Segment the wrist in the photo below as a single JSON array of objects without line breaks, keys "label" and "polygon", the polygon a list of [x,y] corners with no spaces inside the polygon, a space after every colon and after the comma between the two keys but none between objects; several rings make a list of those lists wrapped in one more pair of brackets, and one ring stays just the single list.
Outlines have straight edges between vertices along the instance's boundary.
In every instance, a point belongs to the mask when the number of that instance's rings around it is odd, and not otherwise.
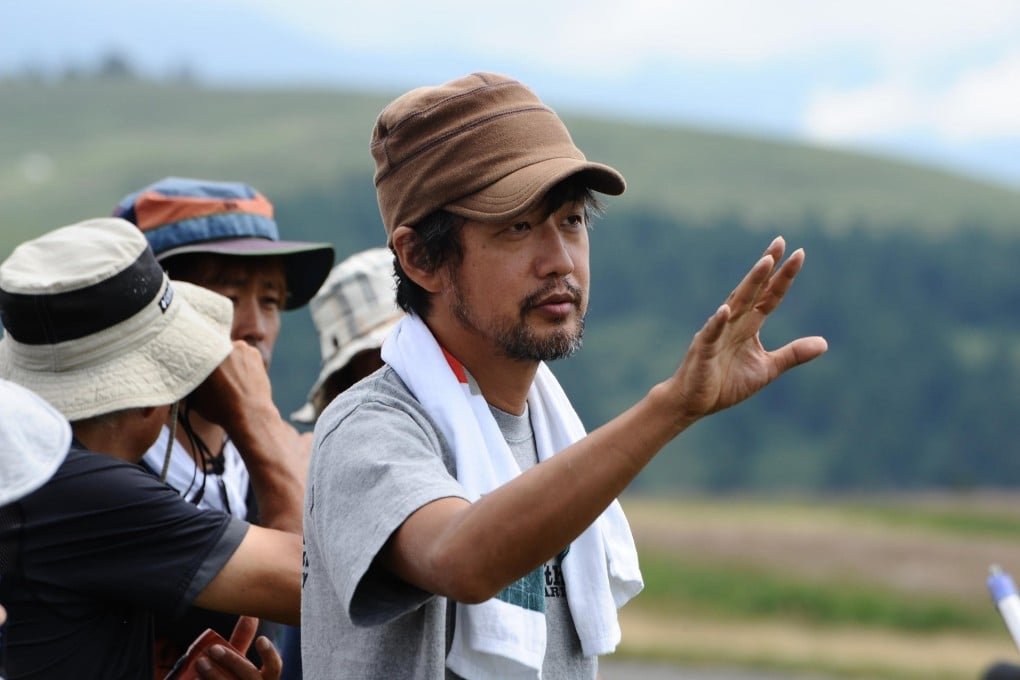
[{"label": "wrist", "polygon": [[649,393],[649,397],[656,412],[664,418],[670,431],[670,438],[675,437],[699,420],[704,414],[694,412],[688,409],[683,395],[678,395],[667,382],[655,385]]},{"label": "wrist", "polygon": [[279,411],[272,402],[251,406],[224,426],[231,439],[237,444],[241,450],[258,450],[276,439],[275,431],[282,426],[286,426]]}]

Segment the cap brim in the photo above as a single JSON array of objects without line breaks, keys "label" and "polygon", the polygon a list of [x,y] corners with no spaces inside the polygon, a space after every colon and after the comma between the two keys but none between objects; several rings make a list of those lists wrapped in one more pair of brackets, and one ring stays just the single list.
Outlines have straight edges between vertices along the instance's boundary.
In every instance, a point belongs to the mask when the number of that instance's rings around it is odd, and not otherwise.
[{"label": "cap brim", "polygon": [[607,165],[570,158],[553,158],[536,163],[516,171],[473,194],[444,207],[448,211],[465,218],[483,222],[501,222],[515,218],[534,208],[550,189],[563,180],[576,175],[583,175],[584,182],[589,189],[608,195],[618,195],[624,192],[626,185],[623,175]]},{"label": "cap brim", "polygon": [[156,259],[162,263],[176,256],[200,253],[208,253],[235,256],[262,257],[280,257],[284,265],[288,291],[286,310],[296,309],[305,306],[319,289],[329,273],[334,261],[334,247],[327,243],[280,241],[251,237],[202,242],[169,249],[158,254]]}]

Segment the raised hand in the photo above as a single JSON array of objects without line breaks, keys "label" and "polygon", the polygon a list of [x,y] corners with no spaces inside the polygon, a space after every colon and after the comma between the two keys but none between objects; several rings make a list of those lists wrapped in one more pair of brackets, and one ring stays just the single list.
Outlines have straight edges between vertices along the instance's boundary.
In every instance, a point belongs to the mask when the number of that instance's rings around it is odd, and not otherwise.
[{"label": "raised hand", "polygon": [[229,647],[222,645],[214,645],[207,651],[207,658],[200,659],[196,668],[198,677],[207,680],[278,680],[282,672],[282,660],[274,645],[264,635],[256,641],[257,648],[264,664],[261,669],[255,667],[245,656],[257,630],[258,618],[243,616],[239,619],[231,636]]},{"label": "raised hand", "polygon": [[270,383],[260,352],[242,341],[234,341],[234,350],[188,398],[189,403],[202,416],[224,428],[237,448],[247,467],[260,509],[261,525],[300,534],[302,525],[302,509],[311,445],[311,433],[301,434],[290,424],[283,420],[272,400]]},{"label": "raised hand", "polygon": [[260,352],[242,341],[236,340],[233,344],[234,349],[203,383],[189,397],[189,402],[203,417],[222,426],[235,439],[236,433],[232,431],[253,419],[264,417],[266,413],[278,413],[272,401],[270,382]]},{"label": "raised hand", "polygon": [[667,381],[682,419],[691,421],[734,405],[754,394],[787,370],[816,358],[828,349],[824,338],[816,336],[799,338],[773,351],[767,351],[760,342],[759,333],[765,320],[780,304],[803,265],[805,256],[802,249],[796,250],[780,265],[786,246],[783,237],[777,237],[734,290],[695,336],[677,372]]}]

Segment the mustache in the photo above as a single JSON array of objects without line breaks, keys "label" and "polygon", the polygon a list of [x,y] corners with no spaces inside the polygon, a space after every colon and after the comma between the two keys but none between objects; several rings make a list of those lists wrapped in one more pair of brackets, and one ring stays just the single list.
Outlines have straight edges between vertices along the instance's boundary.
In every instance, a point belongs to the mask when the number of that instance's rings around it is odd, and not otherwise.
[{"label": "mustache", "polygon": [[[568,280],[564,279],[560,282],[555,282],[548,285],[537,291],[530,294],[522,301],[521,308],[522,313],[536,306],[544,299],[554,294],[561,294],[565,292],[571,297],[571,301],[577,306],[580,307],[584,299],[584,290],[579,287]],[[562,288],[566,289],[564,292]]]}]

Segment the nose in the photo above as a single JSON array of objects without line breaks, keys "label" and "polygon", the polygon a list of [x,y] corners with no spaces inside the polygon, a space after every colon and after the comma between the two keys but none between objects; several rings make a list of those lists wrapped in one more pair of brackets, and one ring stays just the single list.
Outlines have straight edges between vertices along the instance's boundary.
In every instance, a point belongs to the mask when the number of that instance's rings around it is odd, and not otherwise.
[{"label": "nose", "polygon": [[234,303],[234,313],[232,329],[232,339],[241,340],[252,346],[259,347],[266,338],[268,331],[268,321],[266,313],[259,304],[257,298],[253,295],[244,295],[237,298]]},{"label": "nose", "polygon": [[538,239],[540,251],[540,255],[538,259],[539,275],[543,278],[550,276],[557,277],[563,277],[573,272],[575,267],[576,247],[574,241],[578,237],[563,232],[557,225],[556,221],[548,220],[541,225],[542,238]]}]

